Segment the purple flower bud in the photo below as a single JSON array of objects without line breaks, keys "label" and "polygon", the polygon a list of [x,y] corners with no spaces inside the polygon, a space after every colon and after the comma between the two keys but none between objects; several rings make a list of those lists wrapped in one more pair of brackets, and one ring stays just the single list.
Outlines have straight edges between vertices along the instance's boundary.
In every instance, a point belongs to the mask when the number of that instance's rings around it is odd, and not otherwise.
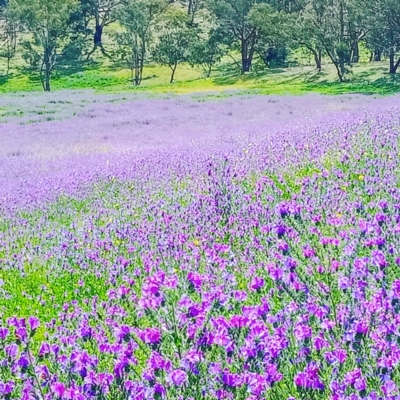
[{"label": "purple flower bud", "polygon": [[50,345],[48,343],[44,342],[43,342],[40,347],[38,354],[39,357],[43,357],[50,353]]},{"label": "purple flower bud", "polygon": [[182,386],[187,380],[187,376],[185,371],[179,369],[172,371],[169,375],[169,380],[176,386]]},{"label": "purple flower bud", "polygon": [[265,282],[264,279],[256,276],[256,277],[253,278],[251,282],[250,287],[252,290],[256,291],[260,289],[264,286]]},{"label": "purple flower bud", "polygon": [[279,239],[280,237],[280,239],[286,234],[286,230],[287,231],[285,226],[283,225],[278,225],[275,227],[275,231]]},{"label": "purple flower bud", "polygon": [[0,382],[0,395],[5,396],[3,397],[1,398],[7,398],[6,396],[9,396],[13,391],[15,387],[15,383],[11,381],[10,381],[6,383],[4,383]]},{"label": "purple flower bud", "polygon": [[9,329],[8,329],[4,327],[0,327],[0,340],[5,340],[9,334]]},{"label": "purple flower bud", "polygon": [[231,387],[239,387],[243,385],[243,380],[241,376],[237,374],[229,373],[224,372],[222,375],[222,381],[226,386]]},{"label": "purple flower bud", "polygon": [[311,329],[308,325],[302,324],[297,324],[294,330],[294,335],[297,340],[303,340],[309,338],[311,338],[312,334],[312,330]]},{"label": "purple flower bud", "polygon": [[19,342],[25,342],[27,338],[27,333],[26,328],[22,327],[18,327],[20,328],[16,328],[15,333],[16,340]]},{"label": "purple flower bud", "polygon": [[339,289],[343,290],[347,290],[350,286],[350,280],[349,278],[344,276],[340,276],[338,280],[338,285]]},{"label": "purple flower bud", "polygon": [[303,254],[305,258],[310,258],[315,256],[315,252],[313,248],[310,246],[308,245],[303,248]]},{"label": "purple flower bud", "polygon": [[388,397],[394,395],[397,391],[398,393],[398,388],[394,382],[390,379],[387,379],[381,387],[381,389],[385,396]]},{"label": "purple flower bud", "polygon": [[156,344],[160,342],[161,340],[161,331],[157,328],[146,328],[145,330],[139,333],[138,334],[139,337],[144,343],[149,344]]},{"label": "purple flower bud", "polygon": [[28,319],[28,323],[32,332],[36,331],[36,330],[40,325],[39,319],[36,317],[29,317]]}]

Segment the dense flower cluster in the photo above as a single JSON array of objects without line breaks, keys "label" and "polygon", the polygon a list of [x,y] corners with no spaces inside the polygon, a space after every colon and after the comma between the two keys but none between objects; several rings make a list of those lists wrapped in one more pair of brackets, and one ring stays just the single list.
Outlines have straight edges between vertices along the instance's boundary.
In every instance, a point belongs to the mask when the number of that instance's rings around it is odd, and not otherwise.
[{"label": "dense flower cluster", "polygon": [[[9,209],[5,203],[0,228],[0,398],[53,400],[92,399],[312,399],[357,400],[399,399],[400,393],[400,221],[399,108],[388,109],[386,100],[376,100],[377,112],[354,111],[340,120],[329,114],[330,122],[267,130],[262,134],[241,134],[245,141],[203,143],[197,150],[188,144],[144,154],[133,161],[133,153],[102,156],[84,165],[98,168],[95,174],[73,172],[78,183],[70,190],[71,175],[53,190],[64,195],[49,203],[49,197],[41,190],[34,207],[24,191]],[[107,171],[100,173],[105,157],[112,162]]]}]

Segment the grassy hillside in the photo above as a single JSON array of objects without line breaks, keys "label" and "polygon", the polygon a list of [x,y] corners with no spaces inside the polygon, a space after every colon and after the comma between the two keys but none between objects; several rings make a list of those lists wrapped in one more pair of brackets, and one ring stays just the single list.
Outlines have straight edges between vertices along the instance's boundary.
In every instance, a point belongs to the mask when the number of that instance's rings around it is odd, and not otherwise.
[{"label": "grassy hillside", "polygon": [[[140,87],[133,87],[130,81],[130,70],[100,64],[96,67],[89,68],[69,74],[55,74],[52,84],[53,90],[90,88],[99,91],[115,92],[128,91],[166,93],[180,93],[214,91],[219,92],[230,90],[236,90],[256,92],[267,94],[299,94],[307,92],[316,92],[328,94],[347,93],[390,94],[400,90],[400,77],[387,75],[387,66],[385,62],[371,64],[365,63],[353,66],[351,79],[347,82],[341,84],[337,81],[333,65],[326,64],[322,72],[318,73],[312,66],[306,66],[277,69],[268,69],[256,65],[251,73],[242,76],[228,64],[221,65],[209,78],[203,78],[201,70],[192,68],[184,64],[179,66],[176,75],[176,82],[172,85],[168,83],[170,72],[168,68],[155,65],[146,66],[144,74],[144,81]],[[32,91],[41,90],[40,82],[37,76],[24,74],[19,69],[13,69],[8,76],[0,75],[0,92]],[[4,66],[0,65],[0,70],[4,70]]]}]

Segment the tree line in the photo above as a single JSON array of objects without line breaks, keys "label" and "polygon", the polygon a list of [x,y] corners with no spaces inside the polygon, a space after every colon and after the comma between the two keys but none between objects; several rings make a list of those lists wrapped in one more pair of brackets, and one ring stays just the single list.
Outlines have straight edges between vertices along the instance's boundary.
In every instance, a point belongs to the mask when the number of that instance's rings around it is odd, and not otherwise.
[{"label": "tree line", "polygon": [[[327,58],[335,66],[339,82],[347,79],[352,64],[359,62],[361,44],[370,51],[372,61],[380,61],[383,55],[389,60],[389,73],[395,74],[400,64],[400,2],[396,0],[52,0],[0,0],[0,58],[5,58],[7,73],[18,48],[29,70],[39,74],[44,91],[50,91],[52,74],[56,71],[90,62],[95,52],[100,52],[112,62],[122,64],[130,69],[132,82],[136,85],[141,85],[145,64],[150,61],[170,67],[172,84],[179,64],[185,62],[202,68],[206,76],[210,76],[213,68],[225,56],[232,57],[240,73],[250,72],[255,58],[259,58],[269,67],[286,59],[288,52],[298,49],[304,49],[312,55],[316,69],[321,70]],[[112,46],[105,44],[104,34],[109,30],[107,37]]]}]

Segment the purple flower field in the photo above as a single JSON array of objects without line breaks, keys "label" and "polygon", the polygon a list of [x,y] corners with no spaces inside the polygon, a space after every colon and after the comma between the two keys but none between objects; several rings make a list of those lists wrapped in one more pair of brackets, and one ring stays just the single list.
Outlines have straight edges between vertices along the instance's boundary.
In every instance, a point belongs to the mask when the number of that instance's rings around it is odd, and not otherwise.
[{"label": "purple flower field", "polygon": [[[400,399],[400,97],[382,98],[355,96],[257,97],[216,99],[186,96],[167,99],[127,99],[80,93],[66,93],[60,104],[47,95],[33,101],[6,97],[0,105],[7,111],[20,101],[20,113],[0,119],[0,399],[70,400],[191,399],[295,400],[322,399]],[[52,118],[43,117],[42,109],[54,111]]]}]

